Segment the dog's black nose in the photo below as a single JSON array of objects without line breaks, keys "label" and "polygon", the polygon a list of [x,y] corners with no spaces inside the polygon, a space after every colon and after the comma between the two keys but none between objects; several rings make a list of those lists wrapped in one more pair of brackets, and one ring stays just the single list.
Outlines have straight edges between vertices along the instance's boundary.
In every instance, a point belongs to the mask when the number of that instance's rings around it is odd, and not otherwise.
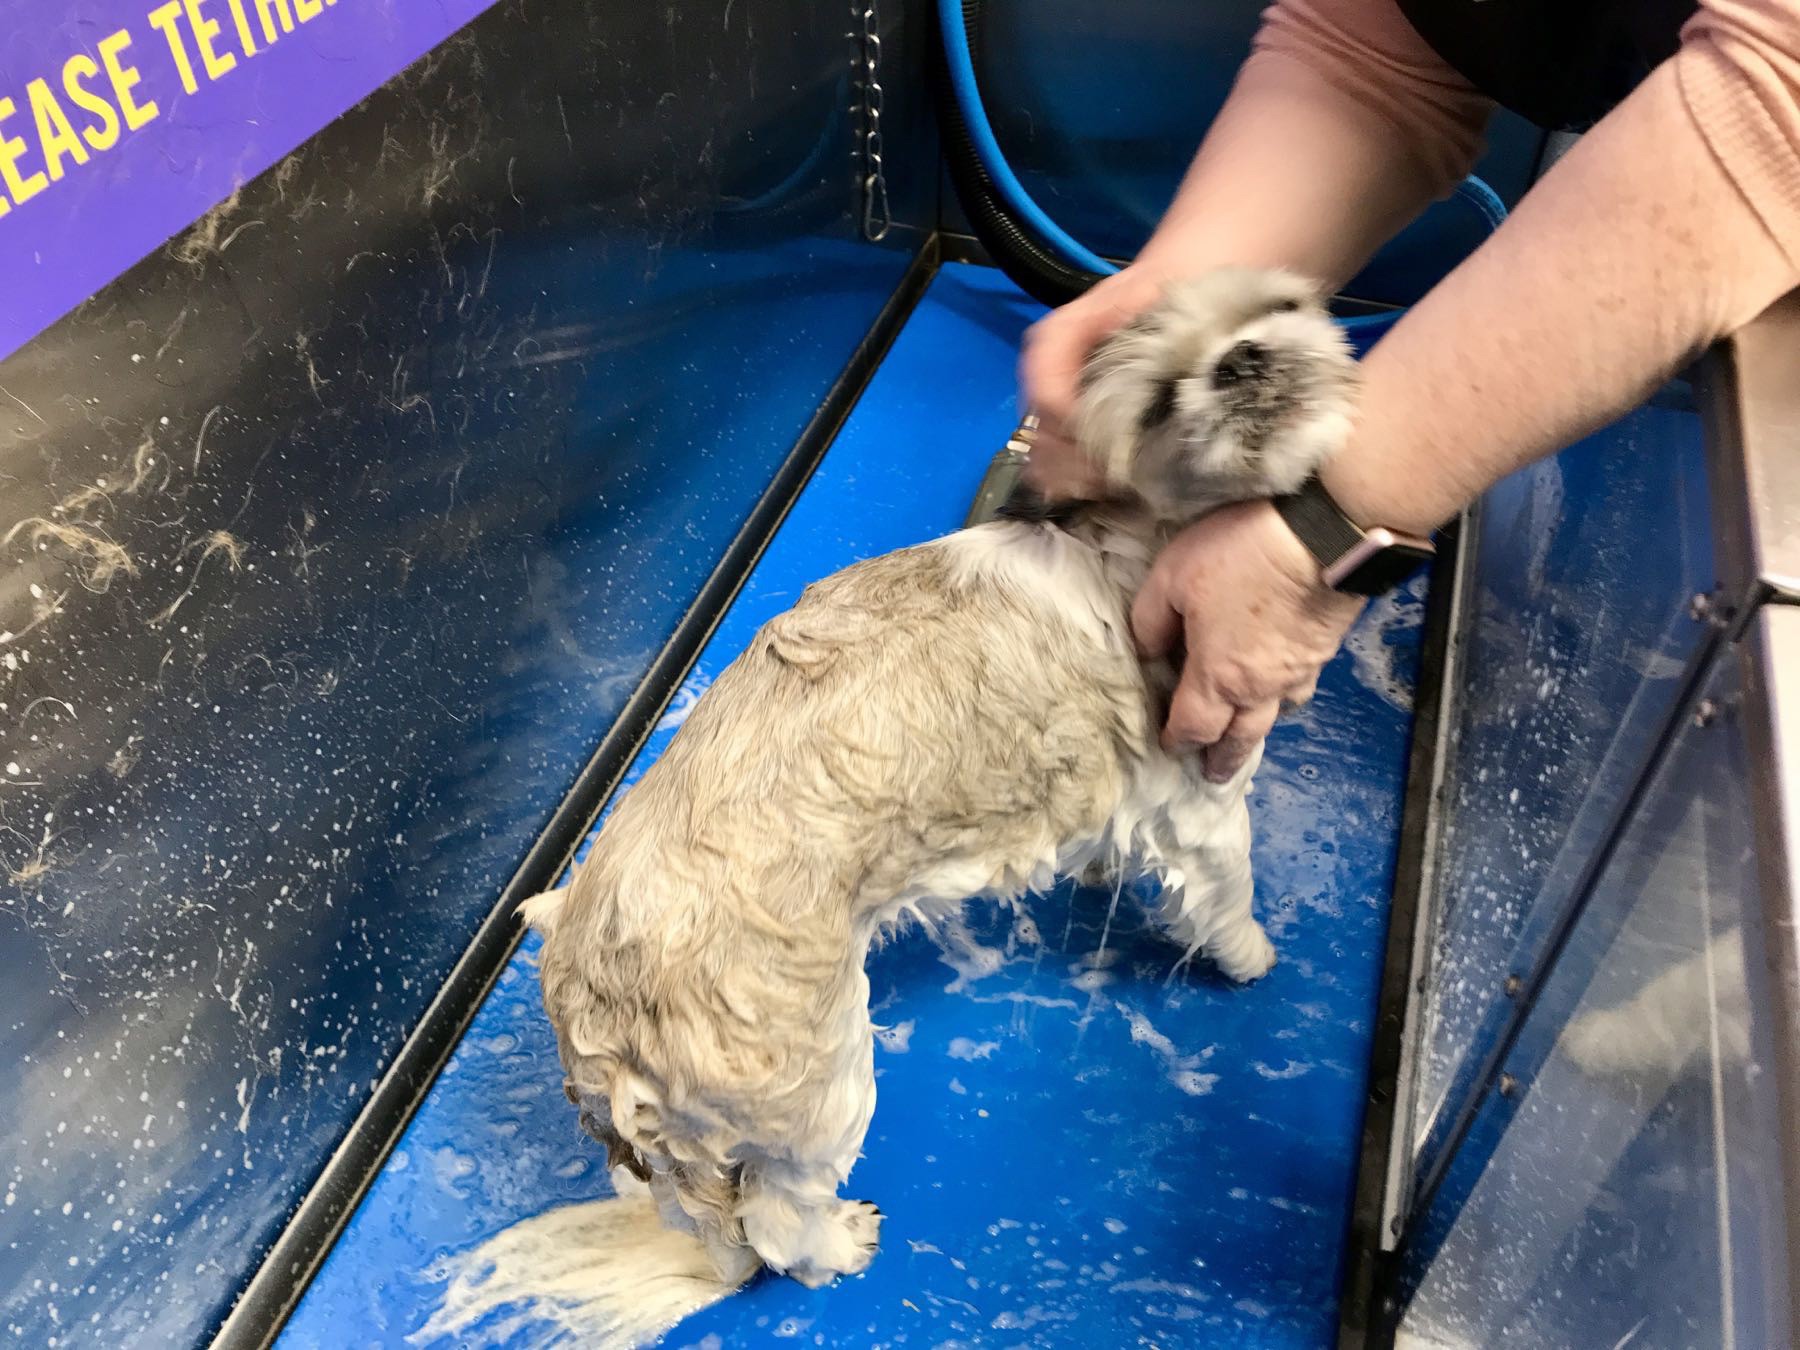
[{"label": "dog's black nose", "polygon": [[1213,373],[1212,382],[1216,388],[1225,388],[1265,375],[1269,365],[1269,351],[1257,342],[1246,340],[1234,345],[1219,358]]}]

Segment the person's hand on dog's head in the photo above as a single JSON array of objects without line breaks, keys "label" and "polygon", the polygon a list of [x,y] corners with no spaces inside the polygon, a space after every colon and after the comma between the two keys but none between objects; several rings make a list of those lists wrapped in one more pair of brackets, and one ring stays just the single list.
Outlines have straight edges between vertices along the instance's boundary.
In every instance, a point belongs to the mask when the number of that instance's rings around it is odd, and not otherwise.
[{"label": "person's hand on dog's head", "polygon": [[1027,330],[1019,364],[1021,407],[1037,413],[1040,423],[1024,473],[1027,484],[1050,500],[1091,499],[1101,495],[1105,484],[1099,468],[1080,451],[1070,430],[1081,371],[1090,353],[1102,340],[1157,302],[1168,279],[1162,271],[1139,262],[1100,282],[1085,294],[1054,310]]}]

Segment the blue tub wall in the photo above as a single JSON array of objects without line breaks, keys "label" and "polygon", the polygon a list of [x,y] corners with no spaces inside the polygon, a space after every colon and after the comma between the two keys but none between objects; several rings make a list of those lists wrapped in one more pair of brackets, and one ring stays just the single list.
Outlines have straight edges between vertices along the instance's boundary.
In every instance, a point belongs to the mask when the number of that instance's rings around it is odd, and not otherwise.
[{"label": "blue tub wall", "polygon": [[[191,1344],[213,1326],[318,1170],[901,278],[918,232],[861,243],[851,38],[841,13],[790,0],[735,10],[502,3],[0,365],[0,537],[0,690],[0,1059],[15,1086],[1,1102],[0,1323],[26,1342]],[[888,107],[889,134],[903,146],[920,130],[903,94]]]}]

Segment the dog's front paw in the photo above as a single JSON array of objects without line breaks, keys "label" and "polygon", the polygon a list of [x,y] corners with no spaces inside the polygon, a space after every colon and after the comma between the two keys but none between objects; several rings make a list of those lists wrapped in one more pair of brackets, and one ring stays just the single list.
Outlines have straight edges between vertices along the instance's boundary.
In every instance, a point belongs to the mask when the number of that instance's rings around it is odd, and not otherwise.
[{"label": "dog's front paw", "polygon": [[879,1249],[879,1233],[883,1215],[876,1206],[868,1202],[841,1201],[827,1226],[827,1231],[809,1258],[790,1267],[786,1273],[809,1288],[821,1288],[842,1275],[857,1275],[867,1269]]},{"label": "dog's front paw", "polygon": [[860,1257],[860,1264],[844,1273],[857,1273],[866,1268],[878,1251],[880,1230],[884,1215],[878,1207],[869,1202],[850,1201],[844,1203],[843,1216],[844,1226]]},{"label": "dog's front paw", "polygon": [[1207,951],[1223,973],[1236,982],[1246,983],[1265,976],[1277,961],[1276,951],[1261,924],[1251,921],[1238,926],[1229,936],[1208,944]]}]

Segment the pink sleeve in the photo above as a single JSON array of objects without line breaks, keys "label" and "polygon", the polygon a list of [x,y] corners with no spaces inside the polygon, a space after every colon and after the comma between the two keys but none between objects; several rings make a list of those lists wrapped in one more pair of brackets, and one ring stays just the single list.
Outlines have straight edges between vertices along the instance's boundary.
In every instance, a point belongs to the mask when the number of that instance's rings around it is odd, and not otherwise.
[{"label": "pink sleeve", "polygon": [[1137,261],[1173,276],[1223,263],[1286,266],[1334,287],[1343,284],[1432,200],[1447,194],[1476,160],[1492,105],[1442,61],[1405,22],[1393,0],[1279,0],[1267,13],[1228,100],[1213,124],[1175,200]]},{"label": "pink sleeve", "polygon": [[1370,123],[1372,132],[1400,150],[1434,197],[1445,194],[1468,172],[1482,149],[1484,127],[1494,107],[1418,36],[1392,0],[1278,0],[1265,14],[1242,79],[1256,87],[1272,87],[1291,97],[1315,96],[1321,82],[1350,112]]},{"label": "pink sleeve", "polygon": [[1766,53],[1734,40],[1724,50],[1698,22],[1686,46],[1580,140],[1529,192],[1503,227],[1413,308],[1363,361],[1364,397],[1353,444],[1327,470],[1326,482],[1352,512],[1374,522],[1417,529],[1439,524],[1508,472],[1571,443],[1631,409],[1706,345],[1745,324],[1800,281],[1795,184],[1800,175],[1792,85]]},{"label": "pink sleeve", "polygon": [[1707,0],[1684,30],[1682,48],[1576,144],[1529,193],[1503,227],[1405,316],[1364,362],[1364,396],[1353,443],[1327,469],[1326,482],[1353,513],[1373,522],[1418,529],[1440,523],[1502,476],[1622,415],[1705,346],[1747,322],[1800,282],[1800,0]]},{"label": "pink sleeve", "polygon": [[1742,198],[1790,260],[1800,262],[1800,5],[1791,0],[1708,0],[1683,31],[1683,48],[1674,60],[1683,100],[1703,140]]},{"label": "pink sleeve", "polygon": [[[1364,521],[1420,530],[1438,525],[1509,471],[1569,444],[1635,406],[1683,362],[1800,284],[1800,0],[1704,0],[1678,51],[1533,186],[1506,225],[1409,311],[1363,362],[1364,394],[1353,442],[1326,469],[1327,486]],[[1341,283],[1432,196],[1445,193],[1475,160],[1490,106],[1410,29],[1393,0],[1278,0],[1175,205],[1144,254],[1173,275],[1204,262],[1278,263]]]}]

